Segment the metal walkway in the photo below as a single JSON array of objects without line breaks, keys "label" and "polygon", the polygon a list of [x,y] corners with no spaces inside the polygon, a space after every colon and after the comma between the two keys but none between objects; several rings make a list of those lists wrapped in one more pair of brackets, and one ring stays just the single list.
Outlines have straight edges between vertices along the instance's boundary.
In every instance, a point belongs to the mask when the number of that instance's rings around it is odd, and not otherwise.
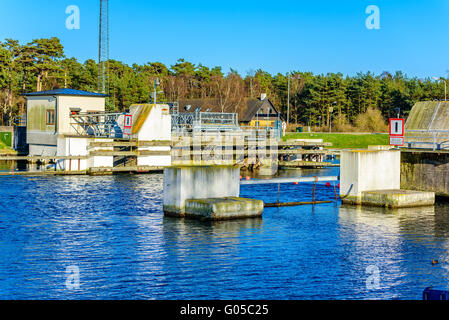
[{"label": "metal walkway", "polygon": [[339,181],[339,180],[338,176],[323,176],[319,177],[312,176],[314,177],[309,177],[287,178],[281,178],[265,179],[261,179],[241,180],[240,183],[241,185],[245,185],[268,184],[274,184],[289,183],[293,183],[298,182],[296,183],[305,182],[324,182]]},{"label": "metal walkway", "polygon": [[[293,206],[306,205],[313,204],[311,205],[337,202],[339,196],[336,189],[334,183],[334,194],[335,200],[329,201],[315,201],[315,192],[316,186],[318,182],[331,182],[339,181],[339,176],[313,176],[311,177],[285,178],[262,179],[242,180],[240,182],[241,185],[247,185],[270,184],[277,184],[278,187],[277,192],[277,201],[274,203],[265,203],[264,206],[267,207],[280,207]],[[289,202],[280,202],[280,183],[299,183],[301,182],[309,182],[313,183],[312,192],[312,197],[311,201]]]}]

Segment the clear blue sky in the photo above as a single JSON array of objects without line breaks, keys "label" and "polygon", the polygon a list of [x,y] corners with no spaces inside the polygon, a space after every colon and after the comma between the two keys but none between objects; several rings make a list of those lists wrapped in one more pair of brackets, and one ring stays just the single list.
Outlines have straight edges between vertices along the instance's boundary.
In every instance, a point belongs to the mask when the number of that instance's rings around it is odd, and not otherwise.
[{"label": "clear blue sky", "polygon": [[[222,66],[225,72],[231,67],[245,75],[248,70],[260,68],[271,73],[285,73],[290,70],[309,71],[316,73],[339,72],[352,75],[359,71],[372,71],[376,73],[400,70],[411,76],[423,77],[434,76],[446,76],[449,69],[449,42],[447,38],[449,27],[449,0],[374,0],[342,1],[262,0],[192,0],[188,1],[172,0],[110,0],[110,57],[129,64],[159,61],[167,65],[174,64],[178,58],[183,58],[196,64],[201,63],[207,66]],[[98,22],[99,0],[58,0],[44,1],[22,0],[0,0],[0,40],[15,38],[24,43],[36,38],[56,36],[61,39],[68,57],[74,56],[81,61],[98,56]],[[65,23],[67,16],[65,10],[68,5],[78,5],[81,13],[81,30],[66,30]],[[369,30],[365,27],[366,7],[373,4],[380,8],[380,30]]]}]

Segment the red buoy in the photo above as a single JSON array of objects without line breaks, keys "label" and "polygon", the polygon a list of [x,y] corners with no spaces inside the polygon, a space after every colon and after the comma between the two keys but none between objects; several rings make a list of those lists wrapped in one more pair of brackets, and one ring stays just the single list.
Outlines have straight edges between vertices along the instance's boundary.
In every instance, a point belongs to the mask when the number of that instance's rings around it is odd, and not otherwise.
[{"label": "red buoy", "polygon": [[330,187],[331,185],[331,183],[330,182],[326,182],[325,186],[326,184],[326,187]]},{"label": "red buoy", "polygon": [[340,188],[340,183],[338,183],[337,186],[337,188]]},{"label": "red buoy", "polygon": [[246,176],[246,180],[250,180],[251,179],[250,176]]}]

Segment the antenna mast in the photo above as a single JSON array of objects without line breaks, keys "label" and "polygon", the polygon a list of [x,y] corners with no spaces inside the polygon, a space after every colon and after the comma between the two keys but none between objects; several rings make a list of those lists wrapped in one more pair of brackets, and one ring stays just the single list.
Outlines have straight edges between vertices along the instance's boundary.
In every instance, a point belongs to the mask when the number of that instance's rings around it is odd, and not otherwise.
[{"label": "antenna mast", "polygon": [[99,67],[98,80],[98,91],[102,93],[108,93],[109,89],[109,0],[100,0],[100,7],[99,30],[99,56],[98,63]]}]

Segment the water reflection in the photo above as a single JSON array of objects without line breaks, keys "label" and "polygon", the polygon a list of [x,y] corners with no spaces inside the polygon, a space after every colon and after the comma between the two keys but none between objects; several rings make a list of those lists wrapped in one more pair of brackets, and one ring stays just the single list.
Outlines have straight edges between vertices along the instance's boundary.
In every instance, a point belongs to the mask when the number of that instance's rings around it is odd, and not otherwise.
[{"label": "water reflection", "polygon": [[[251,219],[210,222],[162,217],[162,174],[151,175],[125,175],[94,177],[0,177],[0,234],[0,298],[27,299],[35,298],[90,299],[359,299],[419,299],[424,288],[430,285],[444,285],[448,282],[449,208],[447,204],[427,207],[393,210],[370,207],[341,206],[337,203],[264,209],[263,219]],[[311,198],[310,184],[287,184],[282,186],[281,201],[290,200],[305,201]],[[277,185],[242,186],[241,195],[274,202],[277,194]],[[79,266],[81,274],[81,289],[69,292],[65,286],[65,269],[71,265]],[[371,265],[379,266],[381,289],[373,290],[366,288],[367,268]],[[316,190],[318,200],[333,197],[333,189],[320,184]],[[431,265],[432,258],[441,261],[438,265]]]},{"label": "water reflection", "polygon": [[[374,292],[363,287],[362,278],[357,287],[363,288],[368,298],[401,298],[404,294],[414,298],[419,299],[424,288],[428,286],[446,284],[449,279],[447,259],[447,252],[449,227],[447,218],[448,210],[447,206],[390,209],[371,207],[341,206],[339,214],[340,240],[340,246],[345,247],[345,258],[352,263],[350,270],[356,280],[356,274],[366,274],[366,268],[372,265],[377,266],[381,272],[381,288]],[[443,263],[436,267],[431,264],[432,259],[438,259]]]}]

